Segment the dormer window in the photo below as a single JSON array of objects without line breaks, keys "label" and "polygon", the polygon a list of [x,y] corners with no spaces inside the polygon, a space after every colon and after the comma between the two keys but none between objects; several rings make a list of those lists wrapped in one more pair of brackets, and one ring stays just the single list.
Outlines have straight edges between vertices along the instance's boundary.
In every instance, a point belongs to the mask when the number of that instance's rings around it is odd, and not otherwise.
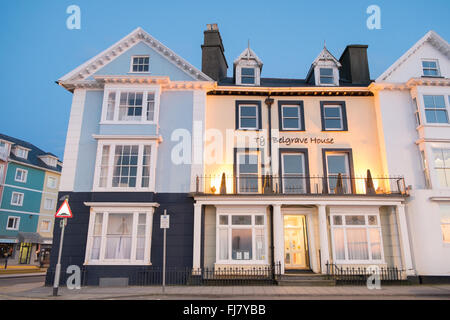
[{"label": "dormer window", "polygon": [[440,76],[440,74],[437,60],[423,60],[422,62],[423,76],[427,77],[431,77],[436,76],[436,77]]},{"label": "dormer window", "polygon": [[149,56],[133,56],[132,59],[132,65],[131,72],[137,73],[144,72],[149,72]]},{"label": "dormer window", "polygon": [[16,147],[15,150],[15,155],[20,158],[25,159],[27,159],[28,154],[28,150],[20,147]]},{"label": "dormer window", "polygon": [[238,85],[252,85],[256,86],[260,85],[260,80],[263,63],[253,51],[248,46],[234,62],[234,73],[235,83]]},{"label": "dormer window", "polygon": [[255,84],[255,68],[243,68],[245,67],[241,68],[241,83],[244,84]]},{"label": "dormer window", "polygon": [[51,167],[56,167],[58,159],[55,157],[48,155],[44,156],[40,156],[39,158],[47,165]]},{"label": "dormer window", "polygon": [[333,84],[334,82],[333,69],[331,68],[320,68],[320,84]]}]

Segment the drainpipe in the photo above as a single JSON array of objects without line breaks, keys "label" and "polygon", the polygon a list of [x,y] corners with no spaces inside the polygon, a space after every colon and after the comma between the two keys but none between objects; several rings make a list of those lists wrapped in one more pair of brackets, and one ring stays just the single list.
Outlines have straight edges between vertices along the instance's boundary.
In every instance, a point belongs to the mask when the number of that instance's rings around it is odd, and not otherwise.
[{"label": "drainpipe", "polygon": [[274,98],[270,98],[270,92],[268,96],[265,100],[265,104],[267,105],[268,109],[268,155],[270,160],[269,173],[271,177],[273,173],[272,170],[272,136],[271,131],[272,127],[271,118],[271,107],[274,102]]}]

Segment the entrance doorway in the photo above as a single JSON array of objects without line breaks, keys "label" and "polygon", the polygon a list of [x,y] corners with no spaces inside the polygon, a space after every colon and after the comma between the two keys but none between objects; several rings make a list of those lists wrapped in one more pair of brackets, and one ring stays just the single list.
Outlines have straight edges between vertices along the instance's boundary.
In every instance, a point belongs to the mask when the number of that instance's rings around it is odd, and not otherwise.
[{"label": "entrance doorway", "polygon": [[20,247],[19,264],[29,264],[31,255],[32,245],[31,243],[21,243]]},{"label": "entrance doorway", "polygon": [[284,215],[284,224],[285,266],[286,269],[310,269],[307,238],[306,229],[306,219],[304,215]]}]

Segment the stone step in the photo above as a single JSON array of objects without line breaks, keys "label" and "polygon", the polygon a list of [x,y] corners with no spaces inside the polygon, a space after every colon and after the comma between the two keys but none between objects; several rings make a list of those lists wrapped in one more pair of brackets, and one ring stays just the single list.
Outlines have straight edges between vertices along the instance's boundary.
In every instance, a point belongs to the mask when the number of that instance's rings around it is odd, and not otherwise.
[{"label": "stone step", "polygon": [[289,281],[290,280],[328,280],[327,276],[326,275],[318,274],[285,274],[280,276],[280,279]]},{"label": "stone step", "polygon": [[311,280],[307,279],[303,280],[285,280],[279,279],[281,280],[277,280],[278,285],[281,286],[335,286],[337,281],[333,280],[323,280],[325,279]]}]

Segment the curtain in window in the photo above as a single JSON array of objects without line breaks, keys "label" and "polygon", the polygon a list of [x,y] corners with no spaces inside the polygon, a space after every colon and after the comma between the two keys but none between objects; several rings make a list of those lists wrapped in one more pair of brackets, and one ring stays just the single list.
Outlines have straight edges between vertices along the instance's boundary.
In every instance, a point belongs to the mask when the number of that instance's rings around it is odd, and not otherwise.
[{"label": "curtain in window", "polygon": [[228,260],[228,229],[219,229],[219,259],[222,260]]},{"label": "curtain in window", "polygon": [[367,235],[365,228],[349,228],[345,231],[347,232],[348,260],[369,260],[368,248]]},{"label": "curtain in window", "polygon": [[335,259],[342,260],[346,259],[345,258],[345,253],[344,234],[344,229],[342,228],[335,228],[333,232],[334,232],[334,243],[335,255],[336,255]]},{"label": "curtain in window", "polygon": [[369,230],[370,235],[371,249],[372,259],[376,260],[380,260],[381,258],[381,238],[379,229],[371,228]]},{"label": "curtain in window", "polygon": [[255,230],[255,239],[256,245],[255,243],[256,251],[256,260],[264,260],[265,256],[265,249],[264,242],[265,244],[264,233],[264,229],[258,228],[256,229]]},{"label": "curtain in window", "polygon": [[131,244],[132,218],[132,214],[109,214],[106,244],[106,252],[105,259],[130,259],[131,251]]}]

